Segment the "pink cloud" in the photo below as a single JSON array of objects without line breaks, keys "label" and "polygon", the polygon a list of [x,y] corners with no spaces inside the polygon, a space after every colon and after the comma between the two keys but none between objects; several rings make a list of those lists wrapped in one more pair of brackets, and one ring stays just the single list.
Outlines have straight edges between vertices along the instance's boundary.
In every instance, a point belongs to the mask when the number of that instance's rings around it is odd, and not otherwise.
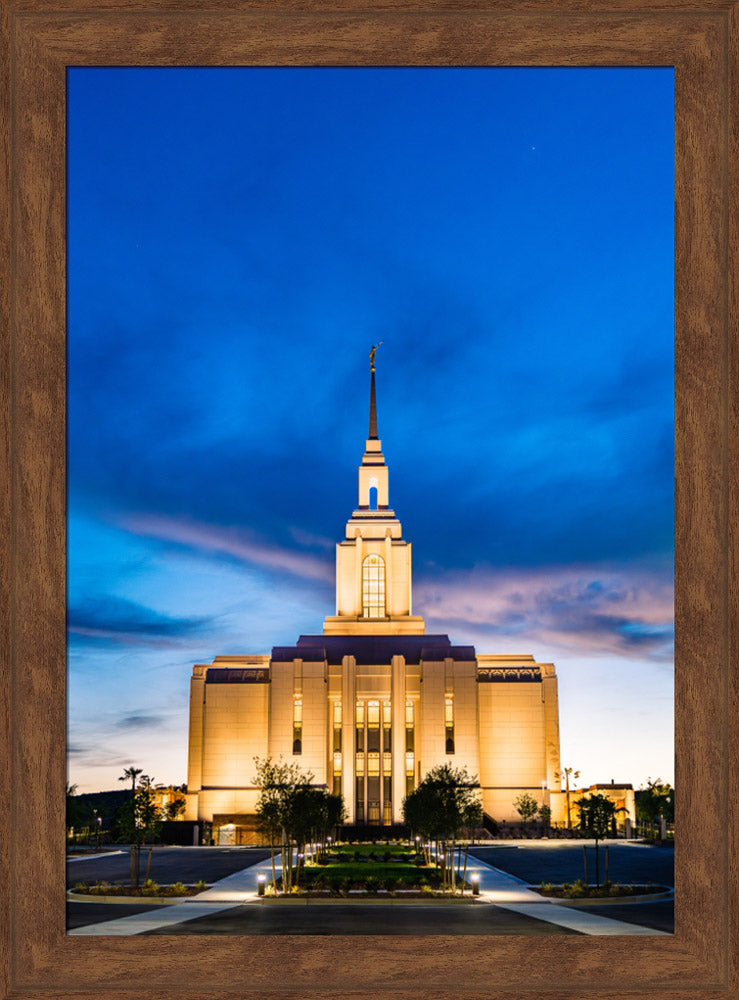
[{"label": "pink cloud", "polygon": [[282,571],[301,578],[333,583],[334,573],[333,562],[304,553],[256,541],[242,530],[194,522],[189,520],[151,515],[142,515],[127,519],[122,523],[126,529],[142,536],[183,545],[209,553],[229,556],[249,564],[272,570]]},{"label": "pink cloud", "polygon": [[414,588],[415,606],[433,628],[444,627],[458,636],[461,630],[472,640],[489,642],[494,637],[498,645],[524,652],[523,645],[555,646],[573,652],[667,659],[671,658],[674,614],[672,574],[641,568],[605,569],[599,565],[510,571],[477,570],[467,574],[451,573],[418,582]]}]

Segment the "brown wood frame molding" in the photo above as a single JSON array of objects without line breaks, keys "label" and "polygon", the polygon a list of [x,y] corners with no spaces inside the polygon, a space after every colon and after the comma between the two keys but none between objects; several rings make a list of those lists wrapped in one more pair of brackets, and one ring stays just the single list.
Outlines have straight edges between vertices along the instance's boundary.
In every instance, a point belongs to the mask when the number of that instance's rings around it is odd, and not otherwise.
[{"label": "brown wood frame molding", "polygon": [[[4,675],[0,699],[7,741],[0,777],[1,855],[3,996],[18,998],[274,998],[289,997],[418,1000],[471,998],[651,996],[652,1000],[738,997],[736,732],[729,725],[737,718],[735,529],[736,493],[730,471],[737,440],[736,284],[737,264],[737,53],[739,0],[486,0],[334,0],[167,0],[3,0],[2,116],[5,123],[2,246],[8,281],[2,281],[4,413],[8,477],[2,493],[5,548],[2,560]],[[662,937],[549,937],[206,937],[104,938],[66,937],[64,911],[65,658],[65,68],[86,65],[670,65],[676,68],[676,746],[677,767],[676,934]]]}]

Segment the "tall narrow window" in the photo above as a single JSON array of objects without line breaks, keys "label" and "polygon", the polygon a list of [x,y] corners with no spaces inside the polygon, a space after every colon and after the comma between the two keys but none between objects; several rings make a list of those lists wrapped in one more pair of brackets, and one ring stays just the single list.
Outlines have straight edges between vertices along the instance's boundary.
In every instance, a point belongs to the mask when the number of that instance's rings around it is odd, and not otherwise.
[{"label": "tall narrow window", "polygon": [[332,746],[332,790],[333,794],[337,795],[341,794],[342,786],[342,705],[341,700],[337,700],[332,703],[331,710],[331,716],[333,733]]},{"label": "tall narrow window", "polygon": [[390,755],[392,748],[392,707],[390,702],[383,702],[383,752]]},{"label": "tall narrow window", "polygon": [[342,751],[342,702],[337,700],[333,704],[333,752]]},{"label": "tall narrow window", "polygon": [[415,720],[414,701],[409,699],[405,704],[405,759],[406,795],[410,795],[413,791],[415,786]]},{"label": "tall narrow window", "polygon": [[374,553],[364,559],[362,567],[362,595],[363,617],[368,618],[381,618],[385,616],[385,564],[383,559]]},{"label": "tall narrow window", "polygon": [[302,755],[302,698],[295,698],[293,705],[293,755]]},{"label": "tall narrow window", "polygon": [[414,760],[414,754],[411,750],[405,753],[406,795],[410,795],[414,789],[414,779],[415,775]]},{"label": "tall narrow window", "polygon": [[452,697],[448,696],[445,699],[445,740],[446,754],[455,754],[454,728],[454,702]]},{"label": "tall narrow window", "polygon": [[365,749],[365,743],[364,738],[365,734],[364,719],[364,701],[357,701],[355,712],[356,738],[356,751],[361,754]]}]

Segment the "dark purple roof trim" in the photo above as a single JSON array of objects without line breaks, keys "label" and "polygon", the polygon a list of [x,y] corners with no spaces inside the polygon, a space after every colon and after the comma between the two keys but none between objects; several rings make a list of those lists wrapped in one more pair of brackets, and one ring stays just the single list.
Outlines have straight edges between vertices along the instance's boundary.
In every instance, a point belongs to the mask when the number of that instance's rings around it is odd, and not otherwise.
[{"label": "dark purple roof trim", "polygon": [[268,668],[217,668],[209,667],[206,673],[205,682],[209,684],[236,683],[270,683],[270,673]]},{"label": "dark purple roof trim", "polygon": [[470,661],[476,659],[474,646],[452,646],[447,635],[351,635],[343,636],[301,635],[295,647],[273,647],[271,659],[284,662],[297,658],[312,662],[326,660],[331,664],[340,664],[345,655],[355,656],[357,664],[389,664],[394,655],[402,655],[408,664],[417,664],[422,660],[442,660],[446,657]]}]

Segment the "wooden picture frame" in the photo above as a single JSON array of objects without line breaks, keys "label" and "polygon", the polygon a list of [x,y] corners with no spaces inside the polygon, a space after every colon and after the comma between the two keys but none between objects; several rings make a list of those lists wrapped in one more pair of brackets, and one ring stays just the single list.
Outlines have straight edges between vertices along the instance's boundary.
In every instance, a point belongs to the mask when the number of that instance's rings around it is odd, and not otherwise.
[{"label": "wooden picture frame", "polygon": [[[9,750],[2,758],[2,933],[4,998],[117,997],[378,998],[448,1000],[536,995],[546,997],[650,995],[653,999],[736,997],[738,941],[736,840],[736,734],[729,726],[737,711],[735,636],[737,591],[733,555],[736,497],[730,463],[736,452],[736,355],[731,322],[736,317],[737,229],[737,92],[738,0],[569,0],[323,0],[3,0],[2,107],[6,129],[2,240],[9,281],[2,281],[4,410],[9,442],[7,489],[3,490],[3,657],[7,667],[0,701]],[[154,938],[67,937],[64,917],[65,629],[65,67],[97,65],[226,65],[668,65],[676,67],[676,930],[674,936],[602,937],[512,937],[224,937]]]}]

